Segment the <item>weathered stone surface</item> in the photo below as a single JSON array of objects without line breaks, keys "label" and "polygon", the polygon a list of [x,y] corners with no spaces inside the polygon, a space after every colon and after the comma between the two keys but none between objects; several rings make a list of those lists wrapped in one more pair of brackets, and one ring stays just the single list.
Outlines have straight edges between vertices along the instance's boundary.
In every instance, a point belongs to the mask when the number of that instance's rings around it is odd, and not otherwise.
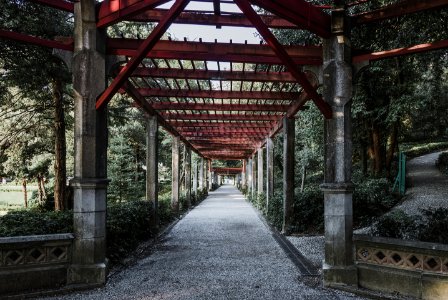
[{"label": "weathered stone surface", "polygon": [[295,158],[294,153],[295,141],[295,119],[284,117],[283,120],[283,136],[284,140],[283,145],[283,202],[284,211],[282,230],[283,233],[288,234],[291,232],[291,225],[293,220],[294,206],[294,172]]},{"label": "weathered stone surface", "polygon": [[179,207],[180,185],[180,137],[173,137],[172,144],[172,190],[171,207],[175,214],[179,214]]},{"label": "weathered stone surface", "polygon": [[268,138],[266,141],[266,195],[266,210],[269,211],[269,203],[274,196],[274,144],[272,139]]},{"label": "weathered stone surface", "polygon": [[263,148],[260,148],[257,153],[258,162],[257,165],[257,189],[258,194],[262,194],[264,191],[264,184],[263,177],[264,179],[263,172],[264,174],[263,163]]},{"label": "weathered stone surface", "polygon": [[191,150],[188,146],[185,149],[185,167],[184,165],[185,171],[185,180],[186,198],[186,206],[189,207],[191,206]]},{"label": "weathered stone surface", "polygon": [[152,230],[157,231],[158,229],[158,218],[159,220],[158,211],[158,124],[156,116],[147,116],[147,125],[146,129],[147,133],[146,142],[147,146],[146,153],[146,200],[152,203],[151,219],[151,223],[150,225]]}]

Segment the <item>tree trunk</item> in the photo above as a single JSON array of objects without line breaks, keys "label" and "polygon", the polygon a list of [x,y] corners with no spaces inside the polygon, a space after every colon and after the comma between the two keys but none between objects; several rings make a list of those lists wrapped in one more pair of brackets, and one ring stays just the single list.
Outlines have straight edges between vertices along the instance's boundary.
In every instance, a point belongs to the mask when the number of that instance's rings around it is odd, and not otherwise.
[{"label": "tree trunk", "polygon": [[57,211],[67,209],[66,200],[66,151],[65,128],[65,120],[63,103],[62,82],[58,79],[53,79],[53,84],[54,117],[55,154],[54,172],[55,174],[54,191],[55,210]]},{"label": "tree trunk", "polygon": [[42,186],[41,181],[42,183],[42,176],[43,175],[39,174],[35,177],[37,178],[38,194],[38,200],[40,205],[43,205],[44,201]]},{"label": "tree trunk", "polygon": [[380,132],[379,128],[377,125],[373,125],[372,132],[372,144],[373,148],[374,168],[374,174],[377,176],[381,173],[382,169],[381,149]]},{"label": "tree trunk", "polygon": [[387,177],[389,178],[390,176],[392,163],[395,151],[398,145],[398,128],[399,124],[397,120],[393,125],[392,131],[390,135],[388,140],[389,148],[387,149],[386,162],[386,167]]},{"label": "tree trunk", "polygon": [[306,176],[306,167],[303,167],[302,177],[301,184],[300,192],[302,193],[304,189],[304,187]]},{"label": "tree trunk", "polygon": [[27,189],[27,183],[26,178],[23,178],[22,181],[22,187],[24,195],[24,202],[25,208],[28,208],[28,204]]}]

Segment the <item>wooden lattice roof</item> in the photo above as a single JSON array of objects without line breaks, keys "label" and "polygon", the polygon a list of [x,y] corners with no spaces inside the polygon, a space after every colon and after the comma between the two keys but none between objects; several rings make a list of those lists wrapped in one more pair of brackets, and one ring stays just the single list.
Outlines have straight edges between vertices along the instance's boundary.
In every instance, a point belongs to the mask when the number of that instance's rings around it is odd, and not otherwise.
[{"label": "wooden lattice roof", "polygon": [[[122,21],[159,22],[146,39],[110,38],[106,39],[106,54],[122,56],[122,62],[111,75],[112,83],[98,99],[97,108],[101,108],[118,92],[127,93],[146,113],[157,116],[160,124],[173,134],[179,137],[195,151],[204,157],[212,159],[240,159],[247,158],[263,145],[267,137],[271,137],[281,129],[283,116],[292,117],[305,106],[308,100],[312,100],[326,118],[332,118],[331,109],[316,91],[318,81],[315,74],[304,71],[310,66],[322,66],[322,48],[317,46],[281,45],[268,28],[307,30],[323,38],[331,36],[331,19],[327,11],[334,6],[316,6],[304,0],[199,0],[213,4],[213,11],[184,9],[189,1],[176,0],[169,10],[160,8],[167,0],[106,0],[98,4],[97,27],[104,28]],[[253,44],[228,42],[178,41],[160,39],[172,23],[256,28],[265,42],[260,44]],[[448,0],[426,1],[404,0],[385,7],[351,16],[353,24],[357,26],[424,10],[448,6]],[[448,47],[447,40],[414,48],[399,49],[377,53],[366,53],[353,57],[354,62],[366,61],[391,56]],[[50,41],[7,31],[0,30],[0,36],[55,48],[73,50],[73,42],[71,38]],[[73,2],[62,0],[32,0],[35,2],[72,12],[74,8]],[[221,4],[236,4],[241,12],[226,12],[221,9]],[[350,7],[359,5],[369,0],[361,0],[346,4]],[[251,5],[264,9],[265,13],[257,13]],[[336,6],[340,6],[342,1],[334,1]]]}]

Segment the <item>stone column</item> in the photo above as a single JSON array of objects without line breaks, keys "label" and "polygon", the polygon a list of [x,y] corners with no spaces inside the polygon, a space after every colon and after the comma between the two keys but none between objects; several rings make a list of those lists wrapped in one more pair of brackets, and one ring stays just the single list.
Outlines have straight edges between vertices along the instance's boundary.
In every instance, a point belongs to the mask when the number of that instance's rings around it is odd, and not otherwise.
[{"label": "stone column", "polygon": [[210,160],[208,160],[207,169],[207,183],[208,191],[211,191],[212,187],[213,180],[212,168],[212,161]]},{"label": "stone column", "polygon": [[293,206],[294,200],[294,166],[295,162],[294,157],[295,124],[295,119],[284,117],[283,120],[283,133],[284,137],[283,152],[283,205],[284,209],[283,224],[282,229],[283,233],[288,234],[291,232],[291,227],[293,220],[293,216],[294,210]]},{"label": "stone column", "polygon": [[186,205],[189,209],[191,206],[191,150],[187,145],[185,148],[185,179],[186,199]]},{"label": "stone column", "polygon": [[93,285],[104,284],[106,279],[106,261],[105,257],[106,245],[106,214],[107,176],[107,146],[108,142],[107,111],[106,107],[96,110],[96,98],[106,89],[105,38],[105,31],[96,29],[95,0],[80,0],[75,3],[74,12],[75,25],[74,36],[74,49],[72,65],[73,75],[75,130],[75,158],[74,179],[70,182],[74,189],[74,232],[75,236],[72,263],[68,271],[68,284]]},{"label": "stone column", "polygon": [[180,137],[173,137],[172,146],[172,192],[171,207],[176,216],[179,212],[179,207],[180,185]]},{"label": "stone column", "polygon": [[242,188],[246,187],[247,186],[246,182],[247,166],[247,161],[245,158],[243,161],[241,177],[241,182]]},{"label": "stone column", "polygon": [[264,186],[263,179],[263,148],[260,148],[258,151],[257,156],[258,154],[257,172],[258,172],[257,179],[258,180],[257,187],[257,192],[258,194],[262,194],[264,191],[264,189],[263,184]]},{"label": "stone column", "polygon": [[197,202],[198,188],[198,164],[197,159],[194,164],[193,171],[193,193],[196,200]]},{"label": "stone column", "polygon": [[353,186],[351,181],[352,149],[351,106],[352,88],[352,71],[350,42],[346,33],[345,12],[343,8],[332,10],[332,37],[324,41],[323,48],[323,57],[324,99],[333,109],[333,118],[325,121],[324,133],[325,145],[325,163],[324,182],[321,186],[324,193],[325,221],[325,258],[323,267],[324,275],[324,284],[328,286],[335,285],[357,285],[357,272],[354,265],[353,256],[352,200]]},{"label": "stone column", "polygon": [[156,116],[147,116],[147,137],[146,141],[147,145],[146,154],[146,200],[152,202],[151,221],[151,226],[154,231],[158,231],[158,124]]},{"label": "stone column", "polygon": [[248,194],[251,194],[252,196],[252,164],[252,160],[253,159],[249,158],[247,164],[247,182]]},{"label": "stone column", "polygon": [[266,165],[267,163],[266,172],[266,211],[269,211],[269,202],[273,199],[274,195],[274,144],[272,139],[271,138],[267,138],[266,143]]},{"label": "stone column", "polygon": [[256,165],[255,154],[254,156],[251,160],[251,174],[252,178],[251,183],[251,193],[252,197],[255,197],[256,195],[257,177],[256,174]]},{"label": "stone column", "polygon": [[204,158],[201,157],[200,159],[199,166],[199,189],[200,189],[202,193],[202,191],[204,187]]}]

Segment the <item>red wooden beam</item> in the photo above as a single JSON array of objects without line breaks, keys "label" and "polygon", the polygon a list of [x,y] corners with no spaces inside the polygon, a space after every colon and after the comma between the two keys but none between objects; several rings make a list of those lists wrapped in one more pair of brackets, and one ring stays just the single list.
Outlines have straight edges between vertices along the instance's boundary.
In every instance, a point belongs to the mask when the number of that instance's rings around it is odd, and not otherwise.
[{"label": "red wooden beam", "polygon": [[269,11],[277,16],[285,19],[324,38],[329,38],[331,33],[330,24],[331,23],[330,16],[326,14],[316,7],[304,0],[278,0],[274,1],[270,0],[250,0],[250,2]]},{"label": "red wooden beam", "polygon": [[296,79],[288,72],[272,72],[256,71],[258,72],[250,71],[237,71],[233,70],[232,72],[228,71],[208,70],[202,70],[163,68],[141,68],[136,69],[131,76],[136,77],[168,78],[179,79],[188,79],[211,80],[238,81],[247,81],[270,82],[296,82]]},{"label": "red wooden beam", "polygon": [[117,23],[131,17],[139,14],[149,9],[152,9],[156,7],[165,3],[169,2],[171,0],[105,0],[99,4],[97,20],[97,27],[106,27]]},{"label": "red wooden beam", "polygon": [[253,114],[249,115],[235,114],[173,114],[162,112],[161,114],[165,119],[170,120],[231,120],[254,121],[252,120],[261,121],[275,121],[282,117],[278,115],[267,115]]},{"label": "red wooden beam", "polygon": [[208,134],[236,134],[240,133],[257,134],[268,134],[270,130],[262,129],[243,129],[245,128],[239,129],[197,129],[199,130],[180,128],[182,129],[178,129],[178,132],[184,134],[182,133],[187,133]]},{"label": "red wooden beam", "polygon": [[291,58],[266,25],[262,21],[247,0],[235,0],[235,2],[246,16],[254,25],[260,34],[281,60],[288,70],[294,76],[305,91],[314,102],[322,113],[327,118],[332,118],[332,113],[331,108],[316,91],[310,83],[304,73],[299,70]]},{"label": "red wooden beam", "polygon": [[58,9],[63,11],[72,12],[73,14],[74,8],[74,3],[62,0],[27,0],[29,1],[44,5],[50,7]]},{"label": "red wooden beam", "polygon": [[191,98],[200,98],[223,99],[259,99],[282,100],[292,100],[297,99],[300,95],[300,93],[292,92],[283,92],[247,91],[221,91],[211,90],[213,91],[205,90],[177,90],[161,89],[143,88],[138,89],[140,94],[145,97],[168,97]]},{"label": "red wooden beam", "polygon": [[396,3],[383,7],[379,9],[354,15],[351,17],[353,24],[357,25],[370,23],[414,13],[420,12],[433,9],[439,9],[448,6],[448,0],[403,0]]},{"label": "red wooden beam", "polygon": [[193,132],[182,132],[182,136],[187,137],[259,137],[261,138],[266,136],[267,135],[262,133],[256,132],[245,132],[229,133],[225,133],[219,132],[213,133],[203,132],[205,133]]},{"label": "red wooden beam", "polygon": [[153,108],[157,110],[196,110],[219,111],[262,111],[283,112],[287,112],[289,105],[275,105],[239,104],[227,104],[197,103],[191,102],[187,103],[169,102],[154,102],[152,105]]},{"label": "red wooden beam", "polygon": [[44,39],[28,35],[10,31],[0,29],[0,38],[8,39],[35,45],[40,46],[51,48],[60,49],[69,51],[73,51],[73,43],[71,42],[67,43],[51,40]]},{"label": "red wooden beam", "polygon": [[196,149],[200,150],[204,150],[211,149],[211,150],[216,149],[221,149],[226,148],[233,149],[252,150],[254,149],[255,145],[249,146],[251,145],[232,144],[218,143],[214,143],[216,144],[203,144],[196,146]]},{"label": "red wooden beam", "polygon": [[[230,61],[256,63],[283,64],[282,62],[268,45],[250,44],[226,43],[192,42],[175,41],[162,40],[157,42],[146,57],[165,59],[200,60],[223,61]],[[295,64],[299,64],[318,65],[322,64],[322,48],[319,46],[285,46],[286,51],[293,59]],[[138,49],[144,41],[135,39],[111,38],[107,40],[107,53],[117,55],[136,56],[136,49]]]},{"label": "red wooden beam", "polygon": [[[254,27],[243,14],[239,14],[221,15],[217,16],[212,14],[207,14],[199,12],[182,12],[172,23],[185,24],[207,25],[222,26],[250,27]],[[260,15],[264,22],[271,28],[298,29],[297,25],[274,15]],[[127,20],[141,22],[159,22],[165,10],[161,9],[155,9],[146,11],[138,15],[126,18]]]},{"label": "red wooden beam", "polygon": [[271,128],[276,122],[262,122],[258,123],[238,121],[232,122],[210,122],[194,121],[196,120],[190,121],[185,121],[169,120],[169,122],[172,126],[179,127],[189,127],[200,128],[204,127],[209,128]]},{"label": "red wooden beam", "polygon": [[98,98],[96,105],[97,110],[107,103],[111,99],[141,62],[162,36],[170,25],[172,21],[185,7],[188,4],[189,0],[176,0],[176,1],[158,25],[153,30],[148,37],[139,47],[136,54],[126,65],[120,72],[103,94]]},{"label": "red wooden beam", "polygon": [[409,47],[395,49],[377,52],[354,56],[352,59],[353,63],[356,63],[364,61],[372,61],[384,59],[394,57],[418,53],[441,49],[448,48],[448,40],[443,40],[438,42],[416,45]]}]

